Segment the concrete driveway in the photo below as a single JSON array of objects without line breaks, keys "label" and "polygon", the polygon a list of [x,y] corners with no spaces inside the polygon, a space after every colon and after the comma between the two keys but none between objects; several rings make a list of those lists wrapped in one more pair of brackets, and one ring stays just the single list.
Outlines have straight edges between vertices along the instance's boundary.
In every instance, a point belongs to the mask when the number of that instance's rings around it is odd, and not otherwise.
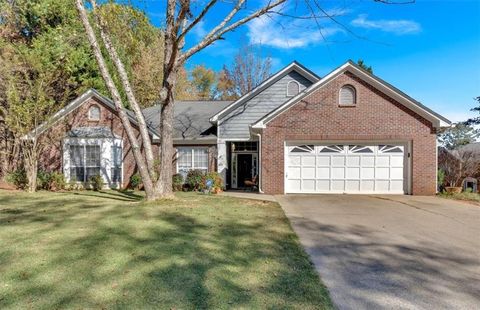
[{"label": "concrete driveway", "polygon": [[290,220],[303,245],[310,256],[328,289],[334,302],[339,309],[376,309],[380,308],[433,309],[480,309],[480,206],[433,197],[401,196],[329,195],[289,195],[276,197]]}]

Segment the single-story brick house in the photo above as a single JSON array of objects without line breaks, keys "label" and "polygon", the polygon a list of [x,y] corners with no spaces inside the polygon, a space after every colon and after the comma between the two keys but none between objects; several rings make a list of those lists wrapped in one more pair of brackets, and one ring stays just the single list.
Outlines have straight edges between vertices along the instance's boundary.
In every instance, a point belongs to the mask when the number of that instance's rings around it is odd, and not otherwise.
[{"label": "single-story brick house", "polygon": [[[450,125],[449,121],[384,81],[348,61],[322,78],[295,61],[270,77],[257,87],[234,102],[220,101],[179,101],[175,103],[174,144],[177,154],[174,166],[175,172],[184,173],[190,169],[215,170],[222,174],[228,189],[243,188],[245,180],[257,176],[260,191],[271,194],[290,193],[359,193],[434,194],[436,190],[437,156],[436,132],[439,127]],[[136,167],[127,138],[111,101],[94,90],[89,90],[53,116],[51,120],[37,128],[36,133],[53,137],[49,146],[42,154],[41,167],[47,170],[62,170],[68,180],[86,180],[91,175],[100,173],[108,185],[126,186]],[[153,142],[158,146],[159,105],[143,110]],[[136,124],[135,116],[130,112],[131,123]]]}]

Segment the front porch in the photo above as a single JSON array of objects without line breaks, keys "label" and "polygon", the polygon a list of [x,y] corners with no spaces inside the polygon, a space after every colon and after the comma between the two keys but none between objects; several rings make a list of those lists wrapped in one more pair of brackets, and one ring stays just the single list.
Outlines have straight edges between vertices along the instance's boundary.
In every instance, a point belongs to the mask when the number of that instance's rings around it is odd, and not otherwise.
[{"label": "front porch", "polygon": [[259,145],[258,141],[225,141],[226,151],[226,156],[227,160],[225,165],[227,168],[224,174],[225,183],[228,190],[258,191],[259,157]]}]

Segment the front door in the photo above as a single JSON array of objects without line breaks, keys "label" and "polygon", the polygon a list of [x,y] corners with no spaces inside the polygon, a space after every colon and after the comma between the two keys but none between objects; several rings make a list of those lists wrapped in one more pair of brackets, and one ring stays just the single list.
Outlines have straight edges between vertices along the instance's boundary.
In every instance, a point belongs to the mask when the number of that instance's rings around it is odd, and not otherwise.
[{"label": "front door", "polygon": [[244,183],[246,179],[252,179],[252,154],[238,154],[237,156],[237,160],[238,182],[238,187],[242,188],[246,186],[245,185]]}]

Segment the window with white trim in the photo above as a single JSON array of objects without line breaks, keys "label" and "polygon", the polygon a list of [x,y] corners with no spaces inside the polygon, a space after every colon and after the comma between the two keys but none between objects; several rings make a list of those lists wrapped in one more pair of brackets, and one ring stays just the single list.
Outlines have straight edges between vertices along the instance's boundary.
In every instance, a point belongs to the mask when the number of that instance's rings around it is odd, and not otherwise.
[{"label": "window with white trim", "polygon": [[340,89],[339,100],[339,105],[348,106],[352,106],[356,105],[356,92],[355,88],[351,85],[345,85]]},{"label": "window with white trim", "polygon": [[298,82],[294,81],[290,81],[287,85],[287,97],[291,97],[295,96],[299,93],[300,89],[300,86]]},{"label": "window with white trim", "polygon": [[204,147],[178,147],[177,150],[177,173],[181,173],[181,174],[185,175],[191,170],[201,170],[207,172],[208,170],[208,148]]},{"label": "window with white trim", "polygon": [[101,156],[100,145],[70,145],[69,153],[70,159],[70,180],[80,182],[87,182],[91,177],[96,175],[100,175],[101,161]]},{"label": "window with white trim", "polygon": [[100,109],[97,105],[93,105],[89,108],[88,115],[88,119],[92,121],[99,121],[100,119],[100,113],[101,113]]},{"label": "window with white trim", "polygon": [[112,155],[111,176],[111,181],[114,183],[121,183],[122,179],[122,148],[121,146],[113,145],[111,151]]}]

